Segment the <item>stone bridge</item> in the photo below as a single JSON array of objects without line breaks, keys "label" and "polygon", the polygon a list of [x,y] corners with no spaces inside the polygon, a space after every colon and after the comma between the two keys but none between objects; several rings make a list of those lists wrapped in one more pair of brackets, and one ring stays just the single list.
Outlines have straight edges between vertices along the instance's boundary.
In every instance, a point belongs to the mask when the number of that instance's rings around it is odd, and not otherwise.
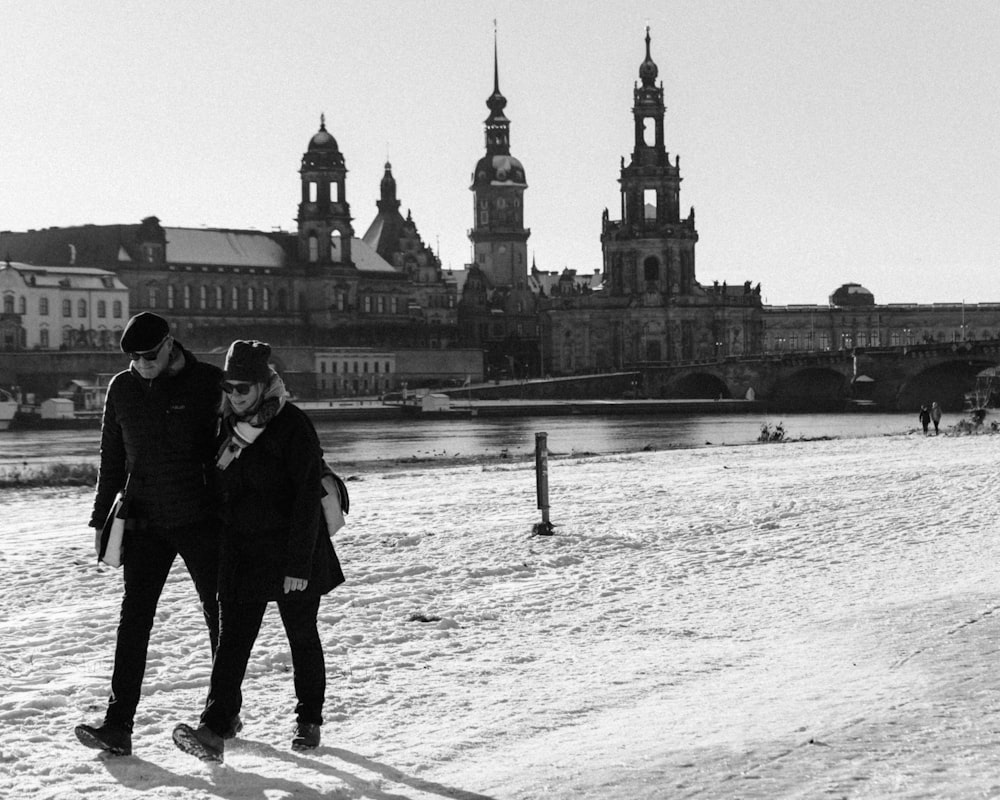
[{"label": "stone bridge", "polygon": [[852,401],[872,401],[879,411],[917,411],[921,404],[937,401],[946,412],[964,411],[964,395],[975,387],[977,372],[1000,363],[1000,339],[953,343],[937,343],[884,348],[859,348],[849,351],[772,354],[750,357],[730,357],[715,361],[691,362],[670,366],[649,364],[637,365],[642,375],[642,390],[646,396],[661,398],[742,398],[750,396],[777,409],[792,411],[834,411],[850,407]]}]

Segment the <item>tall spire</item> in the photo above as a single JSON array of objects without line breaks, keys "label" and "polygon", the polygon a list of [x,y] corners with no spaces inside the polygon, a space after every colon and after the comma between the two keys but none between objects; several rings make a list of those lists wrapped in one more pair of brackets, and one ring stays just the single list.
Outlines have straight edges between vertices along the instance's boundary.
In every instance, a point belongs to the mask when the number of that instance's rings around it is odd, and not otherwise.
[{"label": "tall spire", "polygon": [[503,113],[507,101],[500,91],[499,87],[498,66],[498,49],[496,25],[496,21],[494,19],[494,86],[492,95],[487,100],[487,105],[491,112],[490,116],[486,121],[488,125],[491,121],[502,122],[508,122]]},{"label": "tall spire", "polygon": [[499,94],[498,67],[498,40],[496,20],[494,18],[494,94]]},{"label": "tall spire", "polygon": [[507,101],[500,91],[499,87],[498,66],[498,51],[496,23],[494,19],[494,86],[493,91],[486,103],[491,112],[485,122],[487,152],[492,155],[509,155],[509,119],[505,116],[504,111]]}]

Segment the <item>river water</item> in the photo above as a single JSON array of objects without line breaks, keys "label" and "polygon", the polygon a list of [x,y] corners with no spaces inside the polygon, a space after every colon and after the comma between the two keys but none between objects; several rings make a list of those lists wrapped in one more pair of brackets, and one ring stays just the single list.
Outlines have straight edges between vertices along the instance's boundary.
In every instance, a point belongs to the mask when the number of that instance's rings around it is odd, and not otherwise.
[{"label": "river water", "polygon": [[[783,424],[787,440],[872,437],[904,433],[918,429],[916,414],[849,413],[845,414],[726,415],[568,416],[478,419],[322,422],[316,426],[330,463],[392,462],[405,459],[438,461],[455,458],[516,457],[534,453],[536,433],[546,432],[549,452],[554,455],[621,452],[754,443],[763,424]],[[0,470],[62,462],[72,464],[97,463],[100,433],[97,429],[0,432]],[[944,419],[941,426],[955,423]]]}]

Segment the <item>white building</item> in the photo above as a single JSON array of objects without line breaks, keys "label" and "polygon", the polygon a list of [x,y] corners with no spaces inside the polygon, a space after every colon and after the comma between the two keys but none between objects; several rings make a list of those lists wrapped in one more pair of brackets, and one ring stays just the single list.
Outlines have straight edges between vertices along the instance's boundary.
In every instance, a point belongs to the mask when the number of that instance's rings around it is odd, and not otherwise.
[{"label": "white building", "polygon": [[396,352],[364,348],[319,349],[315,354],[315,368],[320,396],[359,396],[383,394],[393,388],[396,369]]},{"label": "white building", "polygon": [[130,315],[128,288],[113,272],[90,267],[46,267],[8,261],[0,264],[0,350],[49,349],[55,350],[65,346],[77,349],[111,349],[117,346],[122,330]]}]

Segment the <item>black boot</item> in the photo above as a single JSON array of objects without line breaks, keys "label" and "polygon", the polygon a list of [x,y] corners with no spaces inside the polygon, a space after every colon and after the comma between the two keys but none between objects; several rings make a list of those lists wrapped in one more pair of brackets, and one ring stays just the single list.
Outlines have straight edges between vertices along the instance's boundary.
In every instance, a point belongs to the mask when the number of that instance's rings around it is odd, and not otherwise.
[{"label": "black boot", "polygon": [[222,763],[224,758],[224,739],[206,726],[201,724],[196,730],[185,724],[180,724],[174,728],[172,737],[175,744],[179,749],[204,761]]},{"label": "black boot", "polygon": [[75,733],[79,741],[85,746],[107,752],[113,755],[132,755],[131,732],[125,728],[105,723],[98,727],[83,724],[76,726]]},{"label": "black boot", "polygon": [[320,725],[312,723],[297,722],[296,731],[292,741],[292,749],[296,751],[302,751],[314,749],[320,745]]}]

